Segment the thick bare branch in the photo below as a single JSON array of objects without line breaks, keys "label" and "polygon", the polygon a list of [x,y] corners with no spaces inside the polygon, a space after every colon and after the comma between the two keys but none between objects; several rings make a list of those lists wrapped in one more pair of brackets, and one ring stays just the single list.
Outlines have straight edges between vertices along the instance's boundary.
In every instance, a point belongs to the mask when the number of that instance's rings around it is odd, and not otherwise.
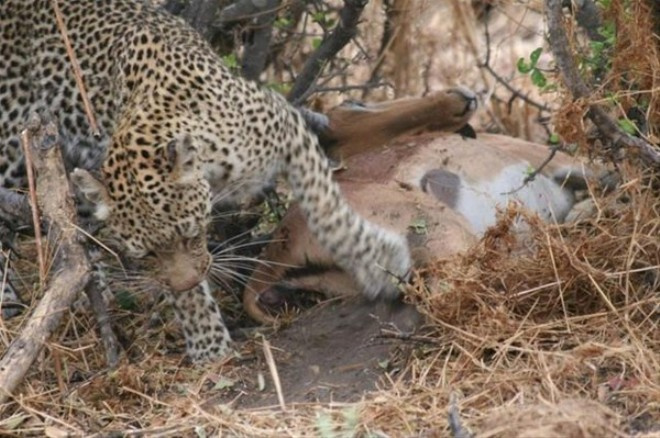
[{"label": "thick bare branch", "polygon": [[[570,50],[570,44],[564,28],[563,21],[562,0],[546,0],[546,6],[545,10],[549,32],[548,38],[550,46],[566,87],[570,91],[574,98],[588,98],[592,93],[581,77],[573,59],[573,55]],[[627,148],[629,152],[637,154],[646,165],[660,169],[660,149],[640,138],[630,136],[619,128],[601,105],[590,103],[587,115],[603,135],[616,146]]]},{"label": "thick bare branch", "polygon": [[214,26],[214,22],[218,14],[221,3],[217,0],[193,0],[186,3],[185,7],[183,7],[179,14],[208,41],[212,41],[215,31]]},{"label": "thick bare branch", "polygon": [[331,33],[323,40],[318,48],[307,61],[302,71],[298,76],[287,99],[295,104],[301,104],[309,90],[314,84],[326,63],[331,59],[356,35],[358,23],[363,10],[369,0],[344,0],[344,6],[340,12],[340,18],[338,23]]},{"label": "thick bare branch", "polygon": [[242,76],[251,80],[258,80],[261,73],[264,70],[269,53],[273,27],[281,0],[263,0],[263,8],[255,18],[251,26],[252,34],[250,40],[245,44],[242,62]]}]

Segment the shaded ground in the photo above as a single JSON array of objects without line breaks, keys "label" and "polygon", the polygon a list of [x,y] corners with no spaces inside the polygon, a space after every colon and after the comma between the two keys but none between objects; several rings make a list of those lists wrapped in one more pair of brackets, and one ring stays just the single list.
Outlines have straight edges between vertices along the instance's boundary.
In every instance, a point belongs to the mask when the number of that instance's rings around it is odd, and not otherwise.
[{"label": "shaded ground", "polygon": [[[403,341],[381,337],[381,329],[397,329],[404,333],[412,331],[422,323],[422,317],[412,306],[403,304],[372,303],[356,300],[342,301],[329,301],[307,311],[289,326],[276,333],[267,336],[271,345],[280,380],[285,403],[324,402],[338,401],[345,402],[355,402],[360,400],[366,392],[376,389],[376,383],[386,372],[393,371],[390,362],[394,350],[405,350],[409,347]],[[250,376],[238,387],[218,401],[225,402],[235,399],[234,408],[250,408],[277,405],[278,399],[267,364],[262,360],[263,354],[256,353],[260,364],[246,363],[246,376]],[[265,377],[265,388],[260,391],[258,374]]]}]

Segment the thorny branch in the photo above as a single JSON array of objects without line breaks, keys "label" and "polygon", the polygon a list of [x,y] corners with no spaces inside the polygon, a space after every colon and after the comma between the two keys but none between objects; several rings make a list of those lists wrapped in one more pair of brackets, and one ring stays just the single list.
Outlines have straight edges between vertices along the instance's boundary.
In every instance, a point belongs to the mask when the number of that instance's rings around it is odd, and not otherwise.
[{"label": "thorny branch", "polygon": [[[573,55],[570,51],[570,44],[563,25],[563,17],[562,0],[546,0],[545,12],[549,30],[548,34],[549,44],[559,69],[565,85],[575,99],[588,99],[592,92],[580,76],[573,59]],[[645,164],[660,170],[660,150],[641,138],[633,137],[622,131],[610,117],[602,106],[597,104],[589,104],[587,115],[602,134],[616,147],[623,147],[636,152]]]},{"label": "thorny branch", "polygon": [[257,18],[262,15],[277,12],[278,7],[281,0],[239,0],[221,10],[217,23],[218,26],[225,26],[229,23],[250,18]]},{"label": "thorny branch", "polygon": [[288,100],[296,105],[302,103],[310,93],[317,78],[321,72],[325,64],[331,59],[356,35],[358,23],[363,10],[369,0],[344,0],[344,6],[340,12],[340,18],[338,23],[331,33],[322,41],[319,47],[306,62],[301,73],[298,76],[288,96]]}]

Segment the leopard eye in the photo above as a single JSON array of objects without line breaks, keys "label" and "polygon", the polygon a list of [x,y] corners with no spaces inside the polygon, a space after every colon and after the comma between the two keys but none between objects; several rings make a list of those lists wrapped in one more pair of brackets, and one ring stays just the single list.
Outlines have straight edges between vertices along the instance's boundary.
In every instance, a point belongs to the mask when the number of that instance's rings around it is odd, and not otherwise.
[{"label": "leopard eye", "polygon": [[128,257],[136,259],[140,259],[146,257],[149,252],[146,248],[140,247],[138,247],[129,243],[129,244],[126,245],[126,250],[125,252]]},{"label": "leopard eye", "polygon": [[192,239],[196,237],[200,234],[200,227],[193,223],[187,223],[181,227],[180,232],[181,237],[185,238],[186,239]]},{"label": "leopard eye", "polygon": [[186,239],[184,244],[187,250],[193,249],[198,246],[201,243],[202,237],[201,233]]}]

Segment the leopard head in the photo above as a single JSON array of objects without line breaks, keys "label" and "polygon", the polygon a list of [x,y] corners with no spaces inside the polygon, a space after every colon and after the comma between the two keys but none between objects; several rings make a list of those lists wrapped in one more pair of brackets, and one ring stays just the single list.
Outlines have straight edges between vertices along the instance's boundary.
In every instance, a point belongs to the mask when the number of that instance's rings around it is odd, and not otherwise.
[{"label": "leopard head", "polygon": [[[162,145],[149,148],[111,146],[99,179],[86,170],[76,169],[71,173],[71,180],[84,196],[94,205],[96,218],[105,222],[106,233],[119,249],[132,258],[149,260],[157,272],[157,279],[175,291],[189,290],[204,280],[212,259],[207,249],[206,230],[210,214],[210,194],[208,182],[204,179],[196,148],[190,135],[183,135]],[[121,137],[114,136],[113,143],[122,141]]]}]

